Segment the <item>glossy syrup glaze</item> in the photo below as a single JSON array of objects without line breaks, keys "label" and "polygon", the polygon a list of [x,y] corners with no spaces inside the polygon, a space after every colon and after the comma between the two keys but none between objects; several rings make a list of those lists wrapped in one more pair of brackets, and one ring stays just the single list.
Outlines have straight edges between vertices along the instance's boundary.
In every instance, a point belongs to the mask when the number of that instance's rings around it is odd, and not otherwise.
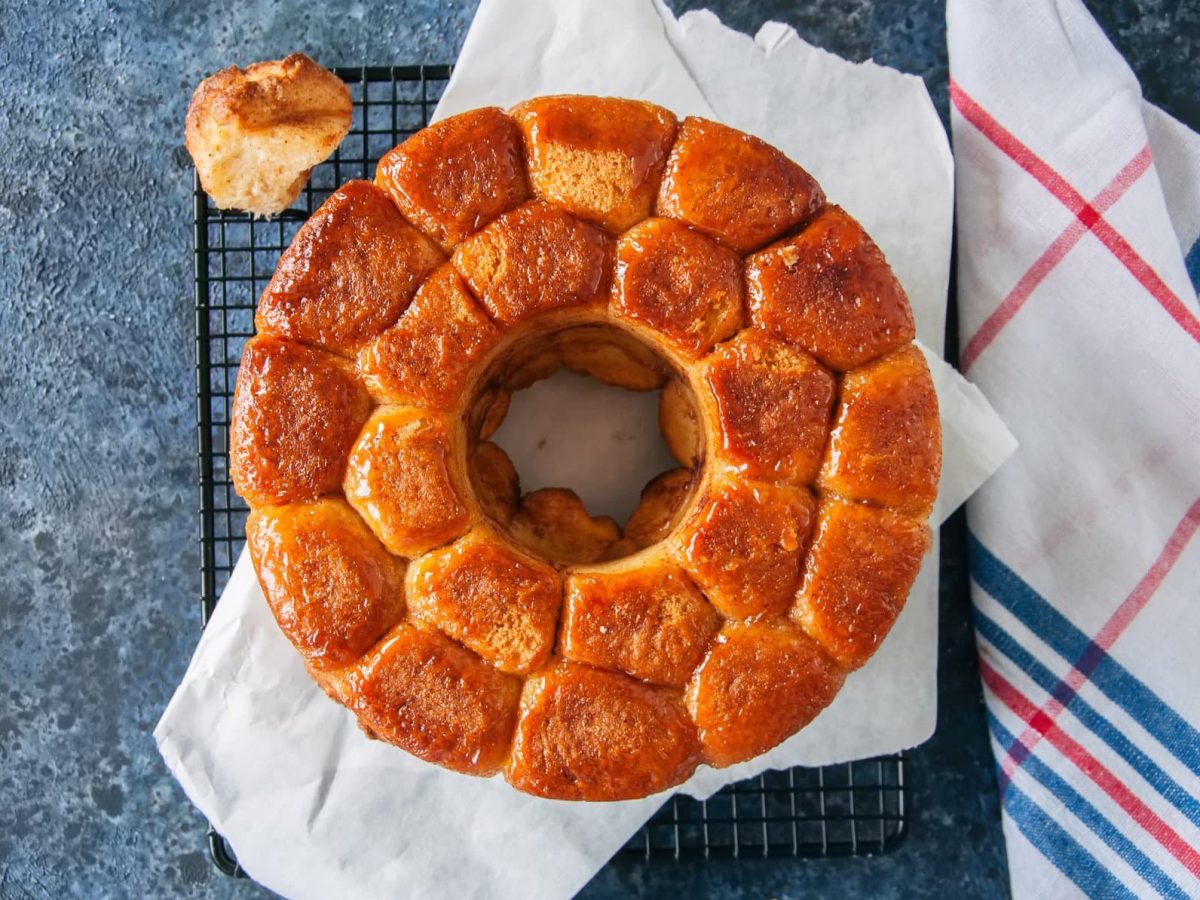
[{"label": "glossy syrup glaze", "polygon": [[342,668],[352,664],[404,615],[403,564],[388,553],[354,511],[341,498],[328,498],[287,506],[258,508],[250,514],[247,523],[247,545],[266,598],[280,626],[312,666],[322,669]]},{"label": "glossy syrup glaze", "polygon": [[511,112],[524,136],[529,177],[537,194],[571,213],[597,223],[618,234],[650,215],[676,128],[675,116],[660,107],[640,101],[582,96],[539,97],[517,105]]},{"label": "glossy syrup glaze", "polygon": [[819,509],[817,529],[807,559],[802,587],[792,610],[792,617],[845,667],[853,669],[865,664],[895,622],[931,542],[929,527],[920,521],[880,508],[830,498]]},{"label": "glossy syrup glaze", "polygon": [[910,345],[847,374],[842,383],[840,400],[819,480],[822,490],[844,497],[896,510],[923,518],[931,512],[937,493],[941,459],[941,443],[929,441],[928,435],[938,430],[938,403],[925,358],[916,347]]},{"label": "glossy syrup glaze", "polygon": [[386,740],[427,761],[469,774],[488,775],[497,771],[506,761],[516,717],[522,682],[503,673],[438,632],[403,623],[393,630],[352,679],[353,707],[371,735]]},{"label": "glossy syrup glaze", "polygon": [[700,760],[697,734],[677,691],[651,686],[621,674],[570,663],[560,663],[527,681],[508,771],[509,782],[520,789],[539,796],[580,800],[613,800],[643,797],[679,783],[691,774]]},{"label": "glossy syrup glaze", "polygon": [[551,567],[507,545],[487,528],[476,530],[447,547],[429,553],[410,566],[407,579],[408,603],[415,617],[435,626],[505,672],[525,674],[541,667],[550,656],[562,598],[562,582],[557,572]]},{"label": "glossy syrup glaze", "polygon": [[351,181],[337,190],[307,221],[282,257],[257,306],[256,325],[259,331],[283,335],[351,357],[365,343],[383,331],[401,315],[424,277],[444,259],[438,248],[402,217],[390,200],[369,182]]},{"label": "glossy syrup glaze", "polygon": [[[834,698],[846,674],[866,662],[896,621],[930,543],[926,517],[936,496],[941,456],[937,401],[904,295],[881,252],[848,213],[828,205],[812,176],[756,137],[636,101],[561,96],[455,116],[417,134],[384,157],[374,184],[353,181],[335,193],[300,230],[258,307],[258,329],[242,358],[230,429],[231,473],[252,507],[247,540],[269,606],[322,689],[354,711],[367,732],[428,761],[469,774],[503,773],[518,790],[558,799],[611,800],[644,796],[680,783],[701,763],[726,766],[761,754],[809,723]],[[662,389],[659,419],[667,445],[681,466],[652,479],[624,530],[561,487],[522,493],[516,469],[492,437],[512,395],[562,366],[632,390]]]},{"label": "glossy syrup glaze", "polygon": [[502,216],[482,231],[457,246],[451,261],[493,318],[506,325],[514,324],[540,312],[602,301],[610,279],[612,259],[612,240],[597,227],[579,220],[539,199]]},{"label": "glossy syrup glaze", "polygon": [[386,402],[413,405],[442,412],[455,409],[479,359],[495,344],[500,332],[473,298],[455,270],[447,264],[431,274],[418,291],[405,312],[395,324],[363,348],[358,357],[358,365],[373,393]]},{"label": "glossy syrup glaze", "polygon": [[726,475],[706,487],[688,520],[682,526],[681,556],[713,605],[727,618],[742,619],[782,614],[790,605],[799,583],[801,566],[815,519],[815,503],[807,489],[752,481]]},{"label": "glossy syrup glaze", "polygon": [[737,255],[696,231],[670,219],[648,219],[621,236],[616,245],[616,268],[612,306],[614,313],[641,322],[672,343],[678,351],[692,358],[700,356],[737,332],[742,322],[742,293],[741,260]]},{"label": "glossy syrup glaze", "polygon": [[442,420],[407,408],[380,408],[368,422],[349,456],[344,484],[346,497],[391,552],[409,558],[464,533],[471,518],[460,479],[453,472],[450,430]]},{"label": "glossy syrup glaze", "polygon": [[916,330],[907,298],[880,250],[856,221],[838,207],[827,207],[806,229],[747,258],[747,283],[752,322],[803,349],[834,370],[847,371],[913,340]]},{"label": "glossy syrup glaze", "polygon": [[336,490],[345,467],[346,457],[370,411],[370,399],[362,385],[339,359],[296,343],[265,334],[249,340],[243,354],[232,407],[230,431],[230,462],[232,481],[239,494],[253,505],[286,503],[315,497]]},{"label": "glossy syrup glaze", "polygon": [[723,629],[709,655],[695,673],[685,695],[688,709],[698,728],[706,759],[716,765],[729,765],[762,754],[809,723],[833,700],[844,679],[844,672],[800,629],[778,622],[746,625],[731,623]]},{"label": "glossy syrup glaze", "polygon": [[748,252],[812,217],[825,201],[819,184],[803,169],[772,146],[755,137],[710,120],[692,117],[683,120],[669,159],[656,204],[656,214],[677,219],[706,232],[739,253]]},{"label": "glossy syrup glaze", "polygon": [[521,136],[514,121],[497,108],[482,108],[450,117],[420,131],[385,155],[377,165],[376,184],[390,196],[402,213],[447,252],[501,214],[521,204],[528,196]]},{"label": "glossy syrup glaze", "polygon": [[652,567],[613,571],[577,571],[567,577],[565,605],[560,638],[560,653],[567,659],[625,673],[652,684],[682,686],[703,657],[721,620],[681,567],[660,564]]},{"label": "glossy syrup glaze", "polygon": [[817,475],[829,429],[830,413],[837,389],[833,375],[808,355],[760,331],[748,328],[705,360],[703,371],[705,384],[714,402],[721,442],[714,450],[733,466],[755,478],[785,480],[795,484],[810,484]]}]

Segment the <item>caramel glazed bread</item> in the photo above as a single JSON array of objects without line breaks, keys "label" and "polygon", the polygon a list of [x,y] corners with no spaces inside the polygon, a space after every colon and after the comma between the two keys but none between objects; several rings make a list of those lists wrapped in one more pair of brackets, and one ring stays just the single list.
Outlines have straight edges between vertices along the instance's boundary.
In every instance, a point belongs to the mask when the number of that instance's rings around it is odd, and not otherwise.
[{"label": "caramel glazed bread", "polygon": [[[503,774],[519,790],[551,799],[612,800],[645,796],[683,782],[700,763],[723,767],[761,754],[808,724],[834,697],[847,674],[868,661],[897,618],[926,551],[941,459],[937,402],[905,295],[877,246],[848,213],[828,204],[811,175],[763,141],[720,124],[632,100],[563,95],[463,113],[415,134],[382,158],[374,182],[348,182],[312,215],[283,256],[256,310],[257,331],[242,356],[231,424],[231,468],[236,489],[249,503],[248,544],[267,602],[319,685],[356,714],[365,731],[428,761],[465,774]],[[512,463],[489,438],[503,418],[509,395],[561,366],[631,389],[662,389],[661,425],[680,467],[652,481],[623,533],[611,519],[592,519],[572,492],[548,489],[521,496]]]}]

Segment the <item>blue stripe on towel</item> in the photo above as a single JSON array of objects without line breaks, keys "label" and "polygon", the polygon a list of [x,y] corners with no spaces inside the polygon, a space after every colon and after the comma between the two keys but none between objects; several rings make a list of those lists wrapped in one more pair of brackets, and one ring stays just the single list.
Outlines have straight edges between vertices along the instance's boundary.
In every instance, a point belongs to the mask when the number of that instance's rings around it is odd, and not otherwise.
[{"label": "blue stripe on towel", "polygon": [[[1067,700],[1059,699],[1065,708],[1139,773],[1142,778],[1196,826],[1200,828],[1200,798],[1194,797],[1123,733],[1077,693]],[[1062,682],[1053,672],[1041,663],[1008,632],[984,613],[976,609],[975,616],[976,628],[980,636],[1027,674],[1039,687],[1048,692],[1056,691]]]},{"label": "blue stripe on towel", "polygon": [[1185,264],[1188,275],[1194,290],[1200,295],[1200,238],[1192,246],[1185,256]]},{"label": "blue stripe on towel", "polygon": [[1023,834],[1053,865],[1074,882],[1087,897],[1128,900],[1136,900],[1135,895],[1108,869],[1015,785],[1011,785],[1004,799],[1004,810]]},{"label": "blue stripe on towel", "polygon": [[[1115,827],[1112,822],[1051,768],[1031,753],[1024,765],[1026,772],[1044,786],[1078,819],[1103,841],[1164,897],[1188,900],[1188,894],[1146,855],[1138,846]],[[1017,739],[989,712],[989,724],[994,737],[1005,747],[1011,746]]]},{"label": "blue stripe on towel", "polygon": [[[983,545],[973,533],[969,533],[969,549],[972,577],[979,586],[1007,609],[1073,667],[1082,660],[1089,660],[1090,681],[1159,741],[1162,745],[1194,773],[1200,776],[1200,733],[1142,682],[1109,655]],[[1075,692],[1070,691],[1069,703],[1076,703]]]}]

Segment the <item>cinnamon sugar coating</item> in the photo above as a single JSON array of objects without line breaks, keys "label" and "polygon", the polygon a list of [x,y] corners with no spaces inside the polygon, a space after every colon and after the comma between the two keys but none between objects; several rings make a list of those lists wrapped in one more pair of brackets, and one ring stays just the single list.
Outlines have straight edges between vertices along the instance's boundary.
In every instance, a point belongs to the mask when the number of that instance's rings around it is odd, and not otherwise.
[{"label": "cinnamon sugar coating", "polygon": [[423,415],[420,411],[404,408],[382,408],[367,423],[349,457],[344,484],[346,497],[390,551],[401,556],[412,556],[446,542],[465,532],[472,516],[463,496],[462,475],[455,473],[449,428],[439,419]]},{"label": "cinnamon sugar coating", "polygon": [[509,457],[497,444],[485,441],[478,445],[469,460],[469,473],[473,489],[482,512],[501,524],[510,521],[516,509],[520,497],[519,476]]},{"label": "cinnamon sugar coating", "polygon": [[409,606],[416,618],[428,622],[506,672],[523,675],[544,665],[552,649],[562,596],[562,583],[555,569],[509,546],[488,528],[478,528],[444,549],[436,550],[414,561],[409,567],[407,581]]},{"label": "cinnamon sugar coating", "polygon": [[616,800],[643,797],[679,783],[693,772],[700,758],[695,727],[689,719],[677,691],[646,685],[629,677],[576,664],[565,663],[527,680],[507,778],[516,788],[538,796],[578,800]]},{"label": "cinnamon sugar coating", "polygon": [[335,490],[342,479],[347,454],[370,410],[368,393],[349,368],[334,356],[274,336],[259,336],[249,340],[244,351],[233,400],[229,438],[231,475],[236,491],[252,505],[279,504],[315,497]]},{"label": "cinnamon sugar coating", "polygon": [[492,348],[500,332],[472,297],[453,267],[444,265],[428,277],[398,321],[361,350],[358,357],[358,365],[373,392],[388,403],[414,405],[433,410],[448,411],[456,408],[477,361]]},{"label": "cinnamon sugar coating", "polygon": [[[809,173],[755,136],[630,99],[555,97],[456,115],[414,135],[381,159],[374,181],[345,184],[303,226],[262,297],[235,391],[230,430],[230,474],[249,504],[248,545],[268,605],[320,687],[353,711],[368,734],[458,773],[505,776],[515,789],[553,799],[601,801],[643,797],[681,783],[702,763],[725,767],[767,751],[812,721],[884,640],[900,613],[931,542],[926,518],[936,500],[941,454],[937,401],[904,292],[878,248],[848,213],[829,205]],[[514,464],[492,438],[517,392],[561,367],[631,390],[661,390],[658,422],[678,467],[651,480],[626,526],[590,512],[570,489],[544,488],[523,495]]]},{"label": "cinnamon sugar coating", "polygon": [[592,517],[578,496],[567,488],[543,488],[525,495],[508,524],[509,530],[518,543],[545,558],[561,564],[591,563],[610,558],[612,550],[621,537],[620,528],[614,520],[606,516]]},{"label": "cinnamon sugar coating", "polygon": [[692,468],[698,465],[705,447],[704,431],[700,416],[689,390],[680,379],[671,379],[664,387],[660,396],[659,425],[669,452],[683,467]]},{"label": "cinnamon sugar coating", "polygon": [[695,474],[690,469],[674,469],[653,478],[643,490],[639,504],[623,529],[623,537],[631,544],[631,550],[642,549],[666,538],[684,512],[684,505],[695,481]]},{"label": "cinnamon sugar coating", "polygon": [[444,259],[434,245],[406,221],[387,198],[368,181],[351,181],[341,187],[310,217],[283,255],[258,304],[255,320],[259,332],[277,334],[349,356],[397,320],[426,275]]},{"label": "cinnamon sugar coating", "polygon": [[910,342],[915,336],[914,320],[905,294],[879,248],[853,218],[837,207],[828,207],[803,230],[749,257],[746,262],[747,288],[752,322],[809,353],[833,370],[846,371]]},{"label": "cinnamon sugar coating", "polygon": [[341,668],[353,664],[404,614],[403,565],[389,555],[355,512],[341,499],[328,498],[296,504],[260,508],[251,513],[247,522],[247,544],[264,594],[281,628],[309,663],[317,669]]}]

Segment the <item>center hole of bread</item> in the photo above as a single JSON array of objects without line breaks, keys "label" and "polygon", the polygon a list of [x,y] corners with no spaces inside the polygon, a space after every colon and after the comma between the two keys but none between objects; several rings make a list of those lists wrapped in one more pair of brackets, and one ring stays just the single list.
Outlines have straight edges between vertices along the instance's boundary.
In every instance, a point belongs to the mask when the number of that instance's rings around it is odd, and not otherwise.
[{"label": "center hole of bread", "polygon": [[[624,334],[591,325],[533,338],[498,362],[493,375],[480,391],[481,398],[509,386],[507,414],[487,440],[505,452],[517,474],[519,486],[511,516],[500,506],[483,504],[496,511],[511,538],[536,554],[559,564],[597,563],[628,555],[647,545],[646,528],[636,535],[625,534],[632,516],[636,530],[648,511],[642,507],[647,486],[661,483],[666,472],[673,486],[691,482],[669,450],[659,425],[663,389],[677,379],[668,363]],[[658,508],[672,514],[686,502],[689,488],[673,488],[668,497],[660,488],[654,500]],[[495,490],[481,483],[481,475],[471,473],[476,493]],[[477,449],[482,442],[476,434],[472,443]]]},{"label": "center hole of bread", "polygon": [[560,368],[553,375],[513,394],[508,414],[492,440],[506,451],[518,471],[523,492],[547,488],[568,488],[578,495],[590,515],[610,517],[623,526],[638,505],[642,488],[656,475],[675,466],[657,424],[660,390],[630,391]]}]

